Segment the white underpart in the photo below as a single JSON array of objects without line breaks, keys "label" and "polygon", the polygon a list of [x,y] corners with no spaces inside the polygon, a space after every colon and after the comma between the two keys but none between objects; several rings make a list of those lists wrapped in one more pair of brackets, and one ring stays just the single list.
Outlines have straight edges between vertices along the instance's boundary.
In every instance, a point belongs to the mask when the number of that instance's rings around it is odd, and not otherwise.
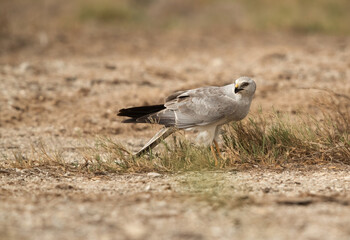
[{"label": "white underpart", "polygon": [[203,126],[195,128],[199,131],[199,133],[196,138],[196,140],[197,144],[204,145],[211,145],[214,140],[217,141],[219,141],[220,126],[214,125],[211,125],[207,126]]}]

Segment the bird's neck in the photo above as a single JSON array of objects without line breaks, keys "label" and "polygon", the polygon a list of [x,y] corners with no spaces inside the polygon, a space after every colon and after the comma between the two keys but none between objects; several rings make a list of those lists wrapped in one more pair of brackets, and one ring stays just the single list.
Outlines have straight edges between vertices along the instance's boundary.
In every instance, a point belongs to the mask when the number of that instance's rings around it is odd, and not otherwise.
[{"label": "bird's neck", "polygon": [[249,96],[244,95],[240,94],[237,94],[236,96],[236,100],[238,100],[244,102],[250,102],[251,101],[251,97]]}]

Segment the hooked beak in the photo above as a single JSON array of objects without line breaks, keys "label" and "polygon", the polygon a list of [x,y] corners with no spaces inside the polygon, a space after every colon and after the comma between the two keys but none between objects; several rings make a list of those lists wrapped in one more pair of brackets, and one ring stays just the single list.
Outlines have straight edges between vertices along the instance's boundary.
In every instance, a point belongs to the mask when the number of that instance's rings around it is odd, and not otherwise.
[{"label": "hooked beak", "polygon": [[235,86],[235,88],[234,92],[237,93],[243,90],[241,87],[240,89],[237,83]]}]

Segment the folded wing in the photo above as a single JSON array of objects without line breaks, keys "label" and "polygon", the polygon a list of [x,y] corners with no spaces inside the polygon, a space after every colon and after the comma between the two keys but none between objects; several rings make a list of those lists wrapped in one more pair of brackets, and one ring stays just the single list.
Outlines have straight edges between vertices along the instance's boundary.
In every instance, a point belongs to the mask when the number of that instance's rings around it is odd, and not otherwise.
[{"label": "folded wing", "polygon": [[178,92],[168,97],[164,106],[166,108],[157,112],[145,115],[137,119],[137,122],[148,122],[161,124],[171,128],[171,126],[182,129],[211,124],[218,121],[235,112],[237,108],[235,100],[224,93],[222,88],[218,87],[209,87],[205,88],[200,88],[188,91]]}]

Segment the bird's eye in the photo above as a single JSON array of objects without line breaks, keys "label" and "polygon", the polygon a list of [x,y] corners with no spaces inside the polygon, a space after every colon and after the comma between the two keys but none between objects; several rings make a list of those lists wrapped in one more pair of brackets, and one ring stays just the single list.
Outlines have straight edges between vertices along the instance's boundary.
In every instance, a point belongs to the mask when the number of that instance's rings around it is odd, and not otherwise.
[{"label": "bird's eye", "polygon": [[242,84],[241,87],[242,88],[243,88],[249,85],[250,84],[246,82]]}]

